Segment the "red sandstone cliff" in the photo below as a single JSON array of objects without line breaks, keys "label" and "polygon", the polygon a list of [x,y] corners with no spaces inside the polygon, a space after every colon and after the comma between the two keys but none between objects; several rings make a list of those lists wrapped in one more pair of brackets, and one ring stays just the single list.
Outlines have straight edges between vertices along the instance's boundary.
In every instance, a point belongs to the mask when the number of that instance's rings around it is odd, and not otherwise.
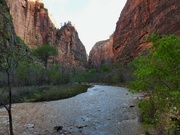
[{"label": "red sandstone cliff", "polygon": [[113,63],[113,55],[114,57],[112,45],[113,45],[113,36],[111,36],[108,40],[100,41],[96,43],[93,47],[90,52],[89,57],[88,63],[89,67],[94,68],[100,68],[100,66],[106,64],[104,65],[109,65]]},{"label": "red sandstone cliff", "polygon": [[44,44],[49,44],[55,46],[58,50],[58,55],[56,60],[60,63],[67,65],[73,69],[79,69],[84,70],[87,64],[87,60],[86,51],[84,46],[81,42],[78,36],[77,32],[73,26],[69,24],[64,26],[60,29],[57,29],[53,23],[52,22],[48,14],[48,9],[44,8],[44,4],[39,0],[7,0],[8,5],[13,19],[13,22],[16,34],[31,48],[36,48]]},{"label": "red sandstone cliff", "polygon": [[56,37],[56,48],[58,49],[58,53],[61,55],[58,55],[57,60],[62,63],[67,63],[65,64],[70,66],[70,67],[74,66],[74,68],[81,70],[85,70],[83,69],[87,67],[87,58],[86,51],[84,46],[79,38],[78,34],[76,30],[71,24],[72,23],[68,23],[62,27],[60,28],[62,29],[57,30]]},{"label": "red sandstone cliff", "polygon": [[125,63],[130,61],[134,59],[137,55],[145,49],[147,49],[149,45],[151,45],[146,42],[146,37],[150,34],[155,30],[157,30],[159,34],[175,34],[180,35],[180,1],[178,0],[127,0],[127,2],[124,8],[121,13],[120,17],[116,25],[116,29],[114,33],[113,46],[113,50],[115,55],[114,60],[117,61]]},{"label": "red sandstone cliff", "polygon": [[[93,47],[90,53],[89,59],[89,63],[91,67],[98,67],[107,61],[109,57],[113,56],[114,62],[119,61],[117,62],[127,63],[137,57],[139,53],[147,49],[151,44],[146,41],[146,37],[150,34],[155,30],[157,30],[159,34],[173,34],[180,35],[180,0],[128,0],[124,8],[121,13],[120,17],[116,25],[115,31],[113,35],[112,44],[106,44],[107,41],[99,42]],[[111,49],[114,49],[112,54]]]}]

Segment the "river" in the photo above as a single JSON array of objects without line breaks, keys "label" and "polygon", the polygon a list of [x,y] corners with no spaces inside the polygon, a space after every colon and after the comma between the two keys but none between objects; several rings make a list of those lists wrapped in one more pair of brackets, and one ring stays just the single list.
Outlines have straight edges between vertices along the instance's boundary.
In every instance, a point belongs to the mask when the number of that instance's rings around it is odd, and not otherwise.
[{"label": "river", "polygon": [[[12,113],[13,111],[13,119],[14,131],[15,135],[139,135],[143,134],[142,124],[139,121],[139,112],[137,104],[141,95],[139,94],[130,94],[126,88],[111,86],[104,86],[96,85],[93,87],[88,89],[87,93],[83,93],[71,98],[62,100],[48,102],[32,103],[27,103],[13,104]],[[3,107],[0,110],[0,135],[8,135],[8,119],[6,111]]]}]

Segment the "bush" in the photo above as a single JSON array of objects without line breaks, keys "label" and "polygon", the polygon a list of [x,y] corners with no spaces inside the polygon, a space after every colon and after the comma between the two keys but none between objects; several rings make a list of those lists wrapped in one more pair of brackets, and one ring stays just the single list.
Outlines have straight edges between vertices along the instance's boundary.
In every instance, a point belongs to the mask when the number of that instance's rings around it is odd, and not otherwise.
[{"label": "bush", "polygon": [[[153,33],[152,36],[149,36],[148,40],[152,42],[153,46],[149,49],[149,53],[148,55],[144,57],[140,56],[137,60],[133,62],[136,68],[134,74],[137,80],[131,83],[131,88],[137,90],[146,92],[149,99],[148,101],[143,103],[141,107],[143,111],[143,117],[145,117],[149,119],[155,119],[154,114],[158,115],[159,116],[163,113],[174,114],[172,115],[179,116],[180,114],[180,77],[179,79],[180,73],[180,37],[173,35],[168,36],[164,35],[160,36],[156,34],[158,33]],[[154,115],[148,115],[152,107],[156,109],[156,113],[152,113]],[[151,104],[146,103],[151,101]],[[149,122],[152,123],[154,122]]]},{"label": "bush", "polygon": [[[88,85],[79,85],[75,84],[73,85],[65,85],[57,86],[53,85],[39,86],[20,87],[14,88],[12,92],[13,98],[13,103],[28,102],[38,102],[47,101],[58,100],[72,97],[84,92],[86,92],[89,87],[92,87]],[[1,87],[0,92],[4,91],[3,94],[3,98],[6,103],[8,99],[7,96],[7,90],[2,88]]]}]

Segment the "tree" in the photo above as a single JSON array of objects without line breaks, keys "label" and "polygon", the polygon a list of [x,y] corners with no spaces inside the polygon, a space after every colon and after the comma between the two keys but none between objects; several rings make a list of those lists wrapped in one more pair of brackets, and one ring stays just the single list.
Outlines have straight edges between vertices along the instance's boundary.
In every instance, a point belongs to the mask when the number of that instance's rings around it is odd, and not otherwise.
[{"label": "tree", "polygon": [[10,135],[13,135],[13,131],[12,114],[11,110],[12,106],[12,93],[14,78],[15,74],[15,70],[19,62],[24,56],[28,50],[23,41],[18,37],[16,35],[14,31],[14,29],[12,19],[10,15],[8,6],[7,5],[5,0],[1,0],[0,5],[0,70],[4,70],[4,71],[7,76],[7,82],[6,82],[8,93],[8,103],[5,103],[0,96],[0,101],[3,106],[4,106],[8,113],[9,121],[9,127]]},{"label": "tree", "polygon": [[42,45],[42,46],[34,50],[33,52],[35,55],[36,56],[43,62],[45,68],[47,69],[48,63],[49,58],[52,56],[57,56],[58,54],[57,48],[56,50],[53,46],[47,45]]},{"label": "tree", "polygon": [[11,110],[12,106],[12,92],[15,75],[15,71],[20,60],[21,61],[23,59],[26,54],[27,48],[28,47],[23,46],[24,44],[19,38],[15,36],[12,41],[9,41],[9,43],[5,42],[6,38],[3,39],[5,40],[0,43],[3,43],[4,41],[4,46],[1,46],[0,51],[0,68],[5,71],[5,72],[7,76],[7,82],[8,96],[9,99],[8,104],[4,103],[4,102],[1,98],[0,101],[7,111],[8,113],[9,118],[10,134],[13,135],[13,131],[12,116]]},{"label": "tree", "polygon": [[[158,120],[154,117],[161,114],[159,113],[164,113],[164,112],[172,114],[178,116],[180,111],[178,108],[180,108],[180,77],[179,79],[180,73],[180,37],[174,35],[166,36],[168,35],[163,35],[161,36],[156,33],[153,33],[152,35],[148,37],[148,40],[152,42],[153,46],[149,49],[149,53],[146,57],[141,56],[136,60],[133,62],[136,68],[134,74],[136,78],[136,82],[135,80],[131,85],[132,89],[145,91],[147,94],[149,98],[149,107],[153,108],[152,109],[149,109],[154,113],[150,116],[153,116],[154,122],[158,122]],[[151,110],[153,109],[154,109],[154,111]]]}]

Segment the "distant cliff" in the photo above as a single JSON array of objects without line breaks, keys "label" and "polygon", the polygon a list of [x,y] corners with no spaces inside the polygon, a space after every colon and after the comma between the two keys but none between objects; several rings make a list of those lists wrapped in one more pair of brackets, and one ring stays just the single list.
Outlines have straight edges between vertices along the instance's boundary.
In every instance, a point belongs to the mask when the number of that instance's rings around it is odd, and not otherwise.
[{"label": "distant cliff", "polygon": [[69,24],[64,26],[60,29],[57,29],[50,18],[48,12],[41,0],[6,0],[8,4],[13,20],[13,22],[16,34],[31,48],[36,48],[44,44],[49,44],[54,46],[57,48],[59,53],[56,59],[58,62],[69,66],[74,69],[85,69],[87,64],[87,60],[86,51],[84,46],[81,42],[78,36],[78,34],[74,27],[69,23]]},{"label": "distant cliff", "polygon": [[60,55],[58,55],[57,60],[62,63],[65,63],[71,67],[73,66],[75,68],[80,70],[84,70],[87,66],[87,56],[86,51],[84,46],[79,38],[78,34],[75,28],[70,24],[72,23],[68,23],[62,27],[60,28],[62,29],[57,30],[56,37],[56,41],[55,45],[58,50],[58,51]]},{"label": "distant cliff", "polygon": [[94,68],[100,68],[101,65],[109,65],[113,63],[113,55],[114,57],[112,45],[113,45],[113,36],[111,36],[108,40],[100,41],[96,43],[93,47],[90,52],[89,57],[88,63],[89,67]]},{"label": "distant cliff", "polygon": [[178,0],[127,0],[127,2],[124,8],[121,13],[120,17],[116,25],[116,29],[114,33],[113,46],[114,55],[114,60],[117,61],[125,63],[130,61],[137,57],[139,53],[148,48],[151,44],[147,43],[145,38],[155,30],[157,30],[159,34],[175,34],[180,35],[180,1]]}]

